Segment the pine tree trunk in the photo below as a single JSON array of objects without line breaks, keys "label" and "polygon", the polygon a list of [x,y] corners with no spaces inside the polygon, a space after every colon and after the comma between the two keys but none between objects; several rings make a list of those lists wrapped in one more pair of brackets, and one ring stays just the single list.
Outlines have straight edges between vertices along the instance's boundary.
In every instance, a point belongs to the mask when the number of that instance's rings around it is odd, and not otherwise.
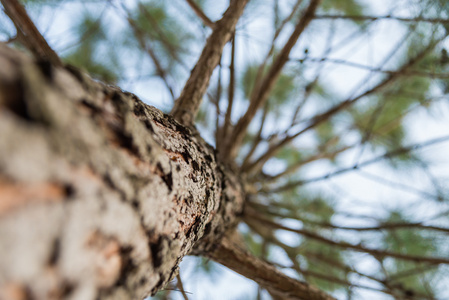
[{"label": "pine tree trunk", "polygon": [[0,43],[0,299],[140,299],[159,290],[176,275],[181,259],[195,248],[202,253],[219,241],[223,234],[235,226],[242,211],[244,193],[238,177],[228,168],[216,161],[214,149],[206,144],[197,133],[184,127],[160,111],[143,103],[134,95],[94,81],[73,68],[55,68],[44,62],[37,62]]}]

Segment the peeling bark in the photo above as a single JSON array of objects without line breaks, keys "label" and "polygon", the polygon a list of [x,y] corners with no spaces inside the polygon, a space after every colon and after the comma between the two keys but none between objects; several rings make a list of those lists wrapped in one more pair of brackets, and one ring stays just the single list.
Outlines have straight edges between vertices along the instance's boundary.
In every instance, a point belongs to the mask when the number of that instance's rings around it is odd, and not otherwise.
[{"label": "peeling bark", "polygon": [[0,191],[0,294],[0,299],[140,299],[159,290],[177,274],[179,262],[195,248],[201,252],[213,248],[225,232],[235,227],[243,207],[244,193],[237,175],[217,161],[214,149],[207,145],[197,133],[185,127],[153,107],[144,104],[134,95],[92,80],[82,73],[70,67],[56,68],[46,63],[38,63],[0,43]]}]

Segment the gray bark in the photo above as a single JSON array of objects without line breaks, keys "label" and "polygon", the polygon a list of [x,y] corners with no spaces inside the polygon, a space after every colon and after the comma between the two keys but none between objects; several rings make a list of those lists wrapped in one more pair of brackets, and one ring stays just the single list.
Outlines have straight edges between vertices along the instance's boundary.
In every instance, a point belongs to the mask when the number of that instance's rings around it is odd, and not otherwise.
[{"label": "gray bark", "polygon": [[214,150],[203,141],[199,135],[156,109],[141,102],[136,96],[91,80],[88,76],[72,68],[55,68],[46,63],[37,63],[0,43],[0,290],[0,299],[140,299],[159,290],[177,274],[179,261],[194,248],[200,253],[207,252],[226,232],[234,227],[242,210],[244,193],[237,176],[229,169],[217,162]]}]

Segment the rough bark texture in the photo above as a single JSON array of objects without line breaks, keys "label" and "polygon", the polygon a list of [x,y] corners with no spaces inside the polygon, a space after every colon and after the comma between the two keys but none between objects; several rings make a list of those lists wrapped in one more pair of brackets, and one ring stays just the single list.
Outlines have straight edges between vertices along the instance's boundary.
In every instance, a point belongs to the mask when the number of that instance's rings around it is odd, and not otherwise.
[{"label": "rough bark texture", "polygon": [[69,68],[55,68],[46,63],[37,63],[0,43],[0,295],[0,299],[140,299],[159,290],[176,275],[179,261],[196,246],[202,249],[211,248],[227,229],[234,227],[242,209],[244,194],[237,177],[229,170],[217,163],[214,151],[196,133],[189,130],[158,110],[143,103],[132,94],[95,82],[79,71]]}]

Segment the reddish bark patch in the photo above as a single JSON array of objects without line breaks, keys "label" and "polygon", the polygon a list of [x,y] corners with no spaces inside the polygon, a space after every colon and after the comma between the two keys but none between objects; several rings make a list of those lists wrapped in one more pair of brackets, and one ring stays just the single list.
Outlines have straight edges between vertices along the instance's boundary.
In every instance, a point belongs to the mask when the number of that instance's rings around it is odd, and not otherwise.
[{"label": "reddish bark patch", "polygon": [[97,259],[95,259],[96,267],[95,265],[96,272],[97,284],[101,287],[110,287],[118,280],[122,267],[122,260],[119,242],[115,238],[107,236],[98,231],[94,231],[87,239],[86,246],[95,253]]},{"label": "reddish bark patch", "polygon": [[62,201],[67,196],[67,188],[62,184],[50,182],[30,183],[19,183],[0,178],[0,215],[8,213],[12,210],[20,208],[28,204],[55,202]]},{"label": "reddish bark patch", "polygon": [[17,300],[27,300],[30,298],[27,289],[22,285],[18,283],[14,283],[13,282],[5,284],[4,285],[0,287],[0,299]]}]

